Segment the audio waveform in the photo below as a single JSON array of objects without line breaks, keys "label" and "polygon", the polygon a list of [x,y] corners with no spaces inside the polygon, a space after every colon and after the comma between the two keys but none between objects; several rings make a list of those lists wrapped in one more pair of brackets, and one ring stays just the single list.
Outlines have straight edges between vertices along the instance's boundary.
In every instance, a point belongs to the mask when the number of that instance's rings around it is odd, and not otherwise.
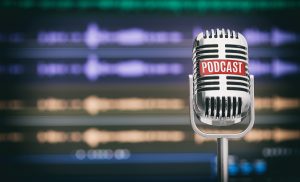
[{"label": "audio waveform", "polygon": [[[43,111],[52,111],[75,110],[84,109],[90,114],[94,115],[99,112],[103,112],[113,110],[131,111],[150,110],[156,110],[154,109],[163,110],[179,110],[184,109],[188,106],[183,99],[177,98],[120,98],[116,99],[102,98],[92,95],[82,100],[80,99],[73,99],[69,100],[65,99],[52,98],[38,99],[37,106],[38,110]],[[255,109],[260,110],[271,109],[277,111],[292,109],[300,109],[300,99],[294,98],[288,98],[276,96],[274,97],[255,97]]]},{"label": "audio waveform", "polygon": [[[68,131],[70,132],[55,130],[38,131],[36,135],[36,138],[39,143],[50,143],[48,144],[67,143],[65,142],[74,143],[83,142],[92,147],[96,147],[101,144],[114,143],[112,142],[123,143],[138,143],[161,142],[183,142],[190,139],[187,136],[190,134],[183,131],[175,130],[133,130],[112,131],[104,130],[100,130],[96,128],[90,128],[82,132],[76,131]],[[274,129],[254,129],[249,132],[243,139],[234,139],[237,140],[243,140],[250,143],[269,141],[277,142],[282,142],[300,139],[300,130],[293,130],[276,128]],[[214,142],[215,139],[204,138],[194,134],[194,139],[195,143],[200,144],[207,142]],[[230,132],[238,132],[234,130]]]},{"label": "audio waveform", "polygon": [[69,11],[75,9],[81,11],[85,11],[94,10],[108,12],[112,10],[116,11],[120,11],[126,13],[135,12],[133,13],[156,12],[169,12],[176,13],[176,15],[182,15],[181,13],[191,12],[195,13],[210,12],[215,12],[220,13],[226,11],[231,10],[235,12],[244,12],[267,11],[274,10],[285,11],[289,11],[294,9],[298,10],[299,6],[298,1],[277,0],[275,1],[262,0],[258,2],[249,0],[245,1],[234,1],[230,0],[218,1],[208,1],[204,3],[201,1],[188,0],[184,1],[179,0],[165,1],[158,1],[158,2],[151,0],[133,1],[119,0],[121,1],[109,0],[103,1],[99,0],[87,1],[83,0],[71,1],[63,1],[63,3],[59,0],[40,0],[38,3],[34,0],[28,0],[24,2],[22,1],[7,0],[0,2],[0,7],[4,9],[23,9],[30,10],[34,9],[41,10],[50,10]]},{"label": "audio waveform", "polygon": [[[84,33],[78,32],[68,32],[58,31],[38,32],[38,42],[42,44],[50,44],[48,45],[67,43],[79,43],[83,42],[90,48],[95,49],[100,45],[115,44],[123,46],[133,46],[149,44],[154,44],[179,43],[183,41],[183,34],[177,31],[165,32],[167,31],[154,32],[146,31],[142,29],[138,28],[134,28],[115,31],[109,31],[99,28],[96,23],[90,23]],[[276,46],[278,46],[290,43],[296,42],[299,40],[299,36],[295,33],[290,32],[282,30],[278,28],[272,28],[271,31],[263,31],[256,28],[246,28],[243,33],[247,39],[249,45],[254,46],[264,44],[270,44]],[[198,33],[202,31],[202,28],[197,26],[198,27],[193,28],[193,37],[195,37]]]},{"label": "audio waveform", "polygon": [[94,115],[98,114],[99,112],[103,112],[115,110],[122,111],[130,111],[153,110],[180,110],[185,108],[184,100],[175,98],[120,98],[118,99],[102,98],[95,96],[89,96],[83,100],[77,99],[73,99],[71,100],[54,98],[40,99],[38,100],[37,105],[38,110],[43,111],[55,111],[74,110],[78,110],[82,109],[89,113],[89,114]]},{"label": "audio waveform", "polygon": [[42,44],[46,44],[51,45],[55,44],[72,43],[79,43],[84,42],[89,48],[94,49],[101,45],[107,45],[114,44],[124,46],[135,46],[151,44],[160,44],[173,43],[175,44],[181,42],[183,39],[183,34],[177,31],[168,32],[166,31],[159,31],[155,32],[151,31],[146,31],[142,29],[138,28],[133,28],[114,31],[109,31],[98,27],[97,23],[90,23],[87,27],[86,31],[82,33],[83,32],[73,32],[51,31],[44,31],[38,33],[37,41]]},{"label": "audio waveform", "polygon": [[[176,98],[123,98],[113,99],[97,97],[92,95],[82,100],[80,99],[72,99],[68,100],[66,99],[52,98],[38,99],[37,106],[38,110],[43,111],[55,111],[74,110],[78,110],[82,109],[88,112],[89,114],[94,115],[102,112],[114,110],[129,111],[154,110],[181,110],[187,108],[188,106],[184,99]],[[300,99],[294,98],[288,98],[276,96],[274,97],[255,97],[255,110],[262,110],[271,109],[275,111],[279,111],[291,109],[300,109]]]},{"label": "audio waveform", "polygon": [[[187,109],[188,105],[184,99],[178,98],[140,98],[136,97],[132,98],[106,98],[100,97],[93,95],[91,95],[83,99],[76,98],[72,99],[57,98],[53,97],[45,98],[38,99],[35,106],[38,110],[43,112],[70,111],[77,111],[82,110],[86,111],[89,115],[95,115],[100,112],[117,111],[135,111],[158,110],[172,110],[176,111]],[[255,110],[258,111],[267,110],[280,111],[298,109],[300,108],[300,98],[289,98],[277,96],[272,97],[255,97]],[[25,105],[26,101],[20,100],[0,100],[0,110],[19,110],[33,107],[30,105]]]},{"label": "audio waveform", "polygon": [[258,60],[250,60],[249,63],[249,67],[250,73],[258,77],[271,74],[272,75],[275,77],[280,77],[291,74],[298,74],[300,69],[298,64],[292,63],[287,61],[283,61],[279,59],[275,59],[271,61],[271,63]]},{"label": "audio waveform", "polygon": [[[78,143],[82,142],[86,143],[89,147],[96,147],[101,144],[114,143],[142,143],[165,142],[184,142],[190,140],[189,135],[191,133],[178,130],[123,130],[117,131],[103,130],[95,128],[90,128],[84,131],[74,131],[52,130],[48,130],[38,131],[35,136],[38,143],[43,144],[73,143]],[[276,142],[276,143],[296,140],[300,140],[300,130],[275,128],[273,129],[254,129],[249,132],[244,138],[234,139],[235,140],[243,140],[248,143],[271,142]],[[8,133],[0,133],[0,142],[23,142],[26,134],[19,132],[10,132]],[[215,139],[208,138],[204,138],[194,134],[194,142],[198,144],[202,144],[206,142],[215,142]],[[237,130],[232,130],[231,133],[237,133]],[[207,132],[216,132],[211,130]]]},{"label": "audio waveform", "polygon": [[[276,128],[274,129],[253,129],[247,134],[243,138],[235,139],[233,140],[243,140],[250,143],[253,142],[262,142],[266,141],[281,142],[293,140],[299,140],[300,138],[300,130],[293,130]],[[212,138],[207,138],[201,137],[195,134],[194,137],[195,143],[201,144],[205,142],[209,142],[214,141],[216,140]],[[238,130],[233,130],[231,131],[226,131],[228,134],[228,132],[233,133],[238,133]],[[217,133],[217,131],[211,130],[208,131],[208,133]],[[223,133],[220,131],[218,131],[218,133]]]},{"label": "audio waveform", "polygon": [[175,130],[170,131],[158,130],[153,131],[151,130],[144,131],[140,130],[132,130],[116,131],[112,131],[100,130],[95,128],[91,128],[83,132],[76,131],[72,132],[59,131],[53,130],[41,131],[37,133],[36,138],[39,143],[47,143],[52,144],[70,142],[84,142],[91,147],[96,147],[100,144],[104,144],[113,142],[124,143],[133,143],[164,142],[182,142],[186,138],[184,132]]},{"label": "audio waveform", "polygon": [[[184,74],[184,68],[182,64],[176,63],[147,63],[141,60],[129,60],[121,61],[117,63],[108,63],[108,61],[103,61],[98,59],[96,55],[90,55],[87,60],[86,64],[80,64],[76,63],[72,64],[66,63],[38,63],[37,68],[37,74],[41,76],[47,76],[49,77],[67,75],[79,75],[83,74],[91,81],[96,81],[99,77],[110,76],[116,76],[124,78],[136,78],[148,76],[156,76],[177,75]],[[298,74],[300,70],[298,64],[285,61],[279,59],[275,59],[270,62],[265,62],[258,60],[250,60],[249,69],[251,73],[258,77],[268,75],[272,75],[275,77],[280,77],[291,74]]]},{"label": "audio waveform", "polygon": [[37,71],[38,75],[43,76],[47,76],[68,75],[66,74],[77,75],[84,74],[89,80],[94,81],[98,79],[98,77],[105,76],[115,76],[127,78],[133,78],[145,76],[150,76],[173,75],[180,75],[183,71],[183,65],[176,63],[147,63],[143,61],[139,60],[132,60],[122,61],[118,63],[110,63],[103,61],[99,61],[96,55],[90,55],[87,60],[87,61],[84,65],[78,64],[56,63],[39,63],[37,66]]},{"label": "audio waveform", "polygon": [[[94,49],[102,45],[136,46],[154,44],[167,44],[169,43],[176,44],[180,43],[184,40],[182,32],[176,31],[147,31],[140,28],[133,28],[111,31],[100,28],[96,23],[89,23],[84,32],[76,31],[71,32],[63,31],[41,31],[37,33],[37,42],[44,45],[69,44],[73,44],[84,43],[88,48]],[[269,44],[276,46],[292,43],[297,43],[299,40],[299,35],[296,33],[283,30],[275,27],[269,31],[261,30],[258,28],[245,28],[242,32],[247,39],[249,46],[253,46]],[[9,34],[0,33],[0,42],[20,43],[25,41],[24,33],[17,32]],[[193,38],[203,31],[202,27],[197,26],[192,29],[192,34]]]},{"label": "audio waveform", "polygon": [[284,44],[293,43],[297,42],[299,40],[299,36],[295,33],[293,33],[286,31],[281,30],[277,28],[272,28],[270,32],[266,31],[264,31],[254,28],[248,28],[243,31],[243,36],[244,34],[246,38],[249,45],[252,46],[264,44],[270,44],[275,46],[279,46]]}]

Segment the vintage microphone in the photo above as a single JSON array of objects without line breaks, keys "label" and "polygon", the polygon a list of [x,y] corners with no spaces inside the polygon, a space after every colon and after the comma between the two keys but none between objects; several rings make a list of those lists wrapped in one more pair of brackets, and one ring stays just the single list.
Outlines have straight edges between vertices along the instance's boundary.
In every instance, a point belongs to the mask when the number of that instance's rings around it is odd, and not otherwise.
[{"label": "vintage microphone", "polygon": [[[217,29],[213,29],[199,34],[195,39],[193,47],[193,75],[189,75],[190,89],[190,114],[192,127],[196,133],[204,137],[211,138],[217,138],[218,148],[218,175],[221,181],[228,181],[228,138],[240,138],[250,131],[254,123],[254,77],[249,75],[248,56],[248,46],[245,37],[237,32],[231,30]],[[244,126],[239,133],[232,133],[232,129],[236,129],[237,125]],[[196,119],[201,126],[200,130],[196,123]],[[213,130],[215,132],[209,132]]]}]

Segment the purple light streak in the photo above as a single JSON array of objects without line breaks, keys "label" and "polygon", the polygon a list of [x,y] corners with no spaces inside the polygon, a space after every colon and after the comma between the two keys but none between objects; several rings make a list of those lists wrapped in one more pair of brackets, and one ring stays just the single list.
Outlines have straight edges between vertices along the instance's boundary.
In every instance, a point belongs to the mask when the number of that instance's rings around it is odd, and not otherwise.
[{"label": "purple light streak", "polygon": [[126,78],[135,78],[147,76],[152,76],[175,75],[179,75],[183,73],[183,65],[176,63],[146,63],[140,60],[127,60],[116,63],[108,63],[103,61],[99,61],[96,55],[90,55],[88,58],[86,63],[82,65],[80,64],[53,63],[39,63],[37,66],[37,74],[41,76],[48,76],[50,77],[62,75],[68,75],[66,74],[75,75],[84,74],[89,80],[94,81],[100,77],[107,76],[116,76]]},{"label": "purple light streak", "polygon": [[82,33],[80,32],[73,32],[55,31],[39,32],[38,34],[37,41],[42,44],[47,44],[51,45],[55,44],[74,43],[79,43],[84,42],[89,48],[94,49],[98,47],[99,45],[114,44],[125,46],[135,46],[147,44],[153,44],[178,43],[182,41],[183,37],[182,33],[175,31],[168,32],[164,31],[153,32],[144,30],[139,28],[133,28],[115,31],[109,31],[101,29],[94,23],[90,23],[87,27],[86,31]]},{"label": "purple light streak", "polygon": [[270,32],[257,29],[253,28],[248,28],[243,31],[243,35],[245,35],[249,45],[253,45],[270,44],[275,46],[279,46],[285,44],[294,42],[298,41],[298,36],[294,33],[289,32],[281,30],[277,28],[273,28]]},{"label": "purple light streak", "polygon": [[[106,61],[100,61],[96,55],[90,55],[87,60],[84,64],[53,63],[39,63],[37,66],[37,74],[41,76],[46,76],[51,77],[55,76],[72,75],[79,75],[84,74],[89,80],[94,81],[101,77],[112,76],[116,76],[124,78],[138,78],[148,76],[154,76],[177,75],[184,74],[184,69],[182,64],[176,63],[147,63],[141,60],[134,59],[132,60],[125,60],[115,63],[110,63]],[[250,73],[258,77],[267,75],[271,75],[275,77],[280,77],[291,74],[298,74],[300,70],[298,64],[280,60],[281,59],[275,59],[270,62],[267,62],[259,60],[249,60],[249,67]]]},{"label": "purple light streak", "polygon": [[177,63],[146,63],[140,60],[134,60],[122,61],[119,63],[110,63],[102,62],[98,60],[97,56],[91,54],[88,58],[87,62],[84,66],[84,72],[88,79],[93,81],[97,79],[102,76],[113,76],[113,75],[125,78],[133,78],[153,75],[157,76],[162,75],[178,75],[182,73],[183,69],[182,65]]},{"label": "purple light streak", "polygon": [[122,30],[114,31],[116,32],[110,31],[102,30],[98,28],[97,24],[93,23],[89,24],[85,33],[84,34],[84,41],[88,47],[95,49],[96,48],[100,45],[105,44],[114,44],[130,46],[134,46],[148,44],[156,44],[173,43],[177,43],[181,42],[183,38],[181,33],[176,31],[168,32],[163,31],[155,32],[145,31],[141,29],[137,28],[126,29]]},{"label": "purple light streak", "polygon": [[272,68],[270,64],[271,63],[267,63],[257,60],[249,60],[249,69],[250,73],[254,75],[259,77],[260,76],[272,73]]},{"label": "purple light streak", "polygon": [[299,67],[298,65],[286,62],[284,62],[278,59],[275,59],[272,63],[272,67],[274,76],[276,77],[280,77],[287,74],[291,74],[299,72]]},{"label": "purple light streak", "polygon": [[243,34],[246,38],[249,45],[253,45],[266,44],[270,42],[271,38],[270,39],[270,34],[268,32],[264,32],[257,29],[245,29],[243,32]]},{"label": "purple light streak", "polygon": [[291,63],[286,61],[284,61],[277,59],[275,59],[271,62],[265,62],[258,60],[250,60],[249,63],[249,69],[250,73],[254,75],[259,77],[260,76],[272,74],[274,77],[281,77],[290,74],[295,74],[299,73],[299,66],[296,64]]}]

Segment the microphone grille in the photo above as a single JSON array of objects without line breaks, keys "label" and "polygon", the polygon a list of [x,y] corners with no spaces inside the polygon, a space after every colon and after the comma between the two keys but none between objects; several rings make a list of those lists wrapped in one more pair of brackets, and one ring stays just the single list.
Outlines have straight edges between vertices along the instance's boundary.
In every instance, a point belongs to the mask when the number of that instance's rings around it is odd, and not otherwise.
[{"label": "microphone grille", "polygon": [[234,124],[240,122],[242,118],[246,115],[249,110],[250,104],[250,77],[248,67],[248,46],[245,37],[236,31],[227,29],[211,29],[203,32],[198,35],[195,40],[193,50],[193,73],[194,103],[194,108],[197,114],[201,117],[203,122],[212,125],[218,125],[218,126]]},{"label": "microphone grille", "polygon": [[238,39],[239,37],[239,33],[229,29],[226,29],[226,31],[223,27],[223,29],[215,29],[207,30],[203,32],[203,37],[204,39],[211,38],[228,38],[235,39],[233,38]]},{"label": "microphone grille", "polygon": [[205,100],[205,116],[207,117],[209,116],[219,118],[223,118],[228,117],[228,118],[232,117],[236,117],[241,115],[242,109],[242,98],[240,97],[228,97],[222,96],[224,97],[206,97]]}]

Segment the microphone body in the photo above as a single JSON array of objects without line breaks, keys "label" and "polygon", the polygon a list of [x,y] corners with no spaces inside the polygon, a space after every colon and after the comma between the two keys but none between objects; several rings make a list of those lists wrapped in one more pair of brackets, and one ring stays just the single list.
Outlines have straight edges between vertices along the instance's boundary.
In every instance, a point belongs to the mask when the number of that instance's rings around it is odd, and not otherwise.
[{"label": "microphone body", "polygon": [[245,37],[239,33],[231,30],[217,29],[213,29],[199,34],[194,41],[193,50],[193,108],[197,117],[200,118],[203,123],[214,126],[227,126],[241,122],[249,113],[251,104],[250,87],[250,77],[248,69],[248,46]]}]

